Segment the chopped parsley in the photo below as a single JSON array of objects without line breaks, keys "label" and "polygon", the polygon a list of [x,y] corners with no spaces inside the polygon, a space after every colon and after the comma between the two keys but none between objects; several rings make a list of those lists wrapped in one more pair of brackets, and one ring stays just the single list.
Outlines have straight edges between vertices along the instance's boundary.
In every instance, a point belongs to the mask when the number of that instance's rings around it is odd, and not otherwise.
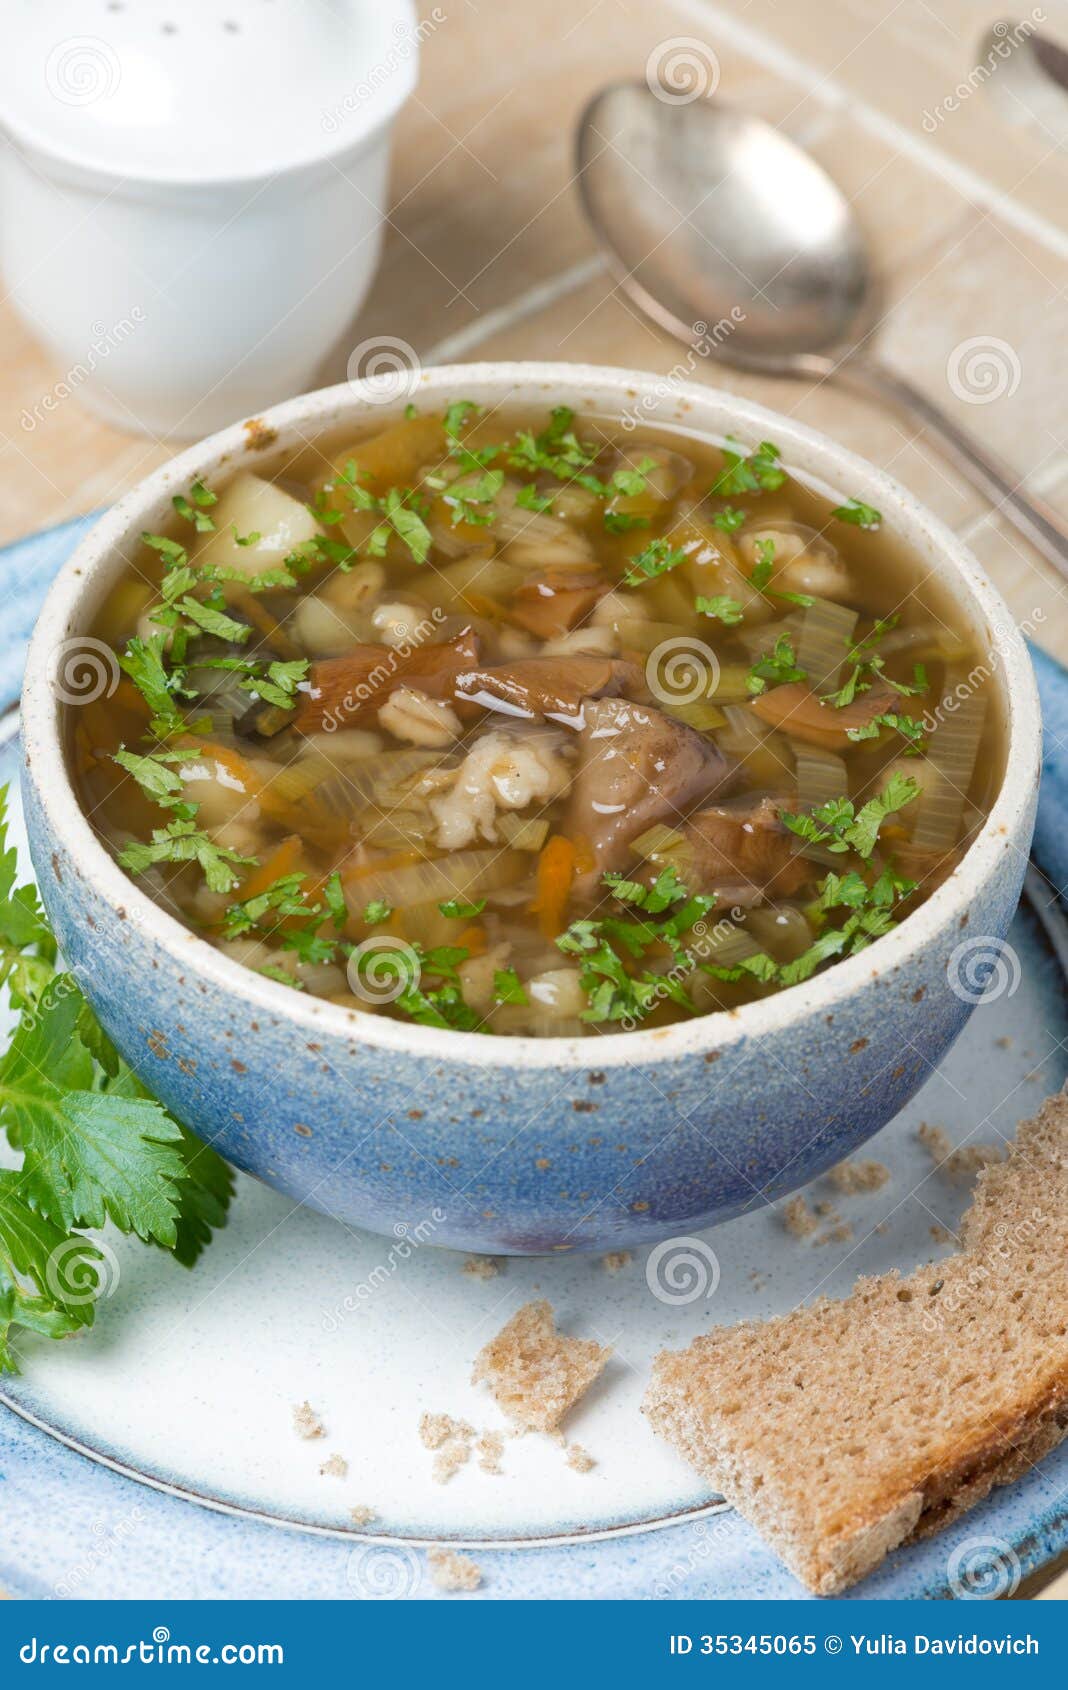
[{"label": "chopped parsley", "polygon": [[713,596],[698,596],[695,601],[695,607],[698,612],[716,619],[728,626],[735,626],[743,621],[743,608],[740,603],[727,595],[715,595]]},{"label": "chopped parsley", "polygon": [[514,967],[495,971],[493,990],[495,1003],[502,1004],[527,1005],[528,998]]},{"label": "chopped parsley", "polygon": [[732,534],[742,527],[747,519],[747,512],[727,504],[712,517],[712,525],[727,534]]},{"label": "chopped parsley", "polygon": [[793,604],[802,608],[809,608],[816,602],[811,595],[774,589],[769,586],[774,566],[775,548],[774,540],[763,539],[756,542],[756,562],[749,578],[751,585],[765,597]]},{"label": "chopped parsley", "polygon": [[628,569],[622,579],[622,585],[630,587],[639,586],[668,572],[684,560],[686,555],[683,549],[672,547],[668,538],[659,538],[651,541],[631,559]]},{"label": "chopped parsley", "polygon": [[532,483],[524,483],[519,489],[516,495],[516,505],[520,508],[541,514],[551,509],[554,495],[550,494],[539,494],[536,485]]},{"label": "chopped parsley", "polygon": [[[786,481],[786,473],[780,466],[781,453],[779,448],[770,442],[764,441],[754,451],[747,455],[730,447],[724,447],[722,453],[725,466],[710,489],[711,495],[727,497],[742,494],[777,490]],[[734,446],[742,445],[732,436],[727,436]]]},{"label": "chopped parsley", "polygon": [[[642,920],[615,916],[577,919],[555,940],[559,949],[578,962],[580,981],[589,1003],[581,1018],[594,1023],[644,1020],[658,1004],[668,999],[693,1014],[695,1010],[679,977],[691,971],[682,941],[697,921],[701,920],[716,902],[713,895],[689,896],[673,865],[662,870],[651,888],[613,873],[604,875],[601,882],[623,906],[633,908]],[[635,968],[653,948],[666,953],[672,972],[657,972],[647,967]]]},{"label": "chopped parsley", "polygon": [[196,862],[203,871],[208,888],[213,892],[226,893],[238,885],[237,868],[255,865],[256,860],[214,842],[189,819],[177,818],[163,828],[154,829],[150,842],[131,841],[117,853],[120,864],[136,875],[157,864]]},{"label": "chopped parsley", "polygon": [[775,686],[806,680],[807,672],[797,666],[796,656],[791,635],[785,632],[778,636],[771,652],[763,654],[752,666],[746,678],[747,690],[754,696],[762,694],[770,681]]},{"label": "chopped parsley", "polygon": [[469,902],[458,898],[439,902],[438,908],[443,917],[454,919],[468,919],[476,917],[485,910],[487,900],[483,898],[473,902]]},{"label": "chopped parsley", "polygon": [[857,499],[851,497],[845,504],[834,508],[831,515],[840,521],[869,530],[877,530],[882,522],[882,515],[876,508]]},{"label": "chopped parsley", "polygon": [[909,751],[916,754],[925,742],[924,724],[916,718],[899,712],[885,712],[877,715],[864,725],[847,728],[847,738],[854,743],[877,738],[882,728],[888,728],[898,733],[909,742]]},{"label": "chopped parsley", "polygon": [[198,532],[212,532],[215,528],[215,523],[208,513],[209,508],[217,503],[217,495],[205,486],[202,480],[198,479],[192,483],[188,495],[177,494],[171,500],[177,514],[185,520],[191,523]]},{"label": "chopped parsley", "polygon": [[918,797],[921,787],[910,777],[894,771],[883,792],[869,800],[857,813],[852,801],[846,798],[832,798],[808,813],[796,814],[782,811],[779,818],[791,832],[810,843],[825,844],[828,850],[840,854],[852,849],[867,860],[874,849],[880,828],[884,820]]}]

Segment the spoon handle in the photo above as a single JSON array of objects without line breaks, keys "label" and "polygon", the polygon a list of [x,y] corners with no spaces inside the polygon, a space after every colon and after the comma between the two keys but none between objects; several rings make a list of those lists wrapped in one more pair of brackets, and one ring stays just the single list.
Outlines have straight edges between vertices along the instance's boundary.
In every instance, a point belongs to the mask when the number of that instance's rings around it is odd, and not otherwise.
[{"label": "spoon handle", "polygon": [[961,427],[910,381],[880,363],[856,357],[837,367],[834,378],[847,385],[888,402],[915,417],[938,442],[966,479],[990,500],[1019,531],[1023,533],[1064,578],[1068,579],[1068,522],[1043,500],[1024,492],[1018,475],[973,435]]}]

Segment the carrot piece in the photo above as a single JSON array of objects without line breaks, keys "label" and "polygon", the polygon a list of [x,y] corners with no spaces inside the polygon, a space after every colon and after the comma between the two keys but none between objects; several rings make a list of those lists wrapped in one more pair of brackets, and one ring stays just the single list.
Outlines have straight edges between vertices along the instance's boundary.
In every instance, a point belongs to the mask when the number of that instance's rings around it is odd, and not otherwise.
[{"label": "carrot piece", "polygon": [[214,742],[205,740],[200,742],[200,748],[204,759],[216,762],[241,784],[243,790],[251,795],[258,792],[262,784],[261,780],[252,767],[236,749]]},{"label": "carrot piece", "polygon": [[477,956],[483,954],[486,948],[486,938],[485,929],[479,925],[471,925],[463,930],[456,941],[457,946],[466,948],[471,956]]},{"label": "carrot piece", "polygon": [[590,842],[583,834],[577,834],[574,842],[575,850],[575,862],[574,866],[576,874],[586,874],[594,870],[597,866],[597,858]]},{"label": "carrot piece", "polygon": [[536,874],[536,895],[531,910],[538,914],[540,931],[545,939],[554,939],[563,931],[575,868],[576,849],[571,840],[562,835],[552,835],[546,843],[539,856]]},{"label": "carrot piece", "polygon": [[249,876],[241,888],[241,901],[244,902],[265,892],[278,880],[295,872],[300,862],[303,842],[294,834],[286,837],[271,854]]}]

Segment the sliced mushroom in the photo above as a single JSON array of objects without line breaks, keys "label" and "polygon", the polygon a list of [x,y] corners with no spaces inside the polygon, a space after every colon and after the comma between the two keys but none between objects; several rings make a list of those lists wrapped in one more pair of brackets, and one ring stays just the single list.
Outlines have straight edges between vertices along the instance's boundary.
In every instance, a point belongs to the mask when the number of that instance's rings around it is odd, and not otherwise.
[{"label": "sliced mushroom", "polygon": [[738,777],[738,766],[707,738],[655,708],[609,697],[586,702],[580,742],[579,765],[572,789],[568,834],[589,844],[598,875],[626,864],[630,842],[654,825],[681,821],[694,804],[730,789]]},{"label": "sliced mushroom", "polygon": [[432,698],[451,699],[457,676],[479,659],[478,638],[468,629],[446,643],[427,643],[400,650],[373,644],[358,645],[343,656],[311,664],[308,679],[308,691],[302,694],[292,724],[301,733],[360,726],[372,718],[391,693],[402,686],[414,688]]},{"label": "sliced mushroom", "polygon": [[580,655],[520,659],[509,664],[485,669],[473,669],[456,676],[456,696],[489,710],[529,720],[541,717],[575,728],[582,728],[584,706],[592,699],[636,690],[643,684],[639,669],[621,660]]},{"label": "sliced mushroom", "polygon": [[593,608],[609,584],[600,574],[578,575],[574,572],[550,569],[541,576],[524,582],[515,593],[510,614],[513,622],[543,640],[556,639],[571,631]]},{"label": "sliced mushroom", "polygon": [[813,865],[798,855],[798,843],[780,821],[780,809],[787,806],[786,801],[766,796],[754,803],[710,807],[693,816],[683,830],[688,849],[687,857],[691,890],[718,891],[722,903],[733,902],[746,907],[768,896],[791,896],[815,875]]},{"label": "sliced mushroom", "polygon": [[801,681],[775,687],[754,699],[751,708],[760,719],[800,740],[832,749],[841,748],[849,744],[847,730],[865,726],[878,716],[894,709],[897,695],[887,687],[874,687],[842,708],[837,708],[821,698]]}]

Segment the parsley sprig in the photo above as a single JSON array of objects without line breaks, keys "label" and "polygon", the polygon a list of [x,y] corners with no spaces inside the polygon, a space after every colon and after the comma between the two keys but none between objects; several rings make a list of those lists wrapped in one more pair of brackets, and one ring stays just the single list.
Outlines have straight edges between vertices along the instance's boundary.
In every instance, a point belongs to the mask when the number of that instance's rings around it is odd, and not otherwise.
[{"label": "parsley sprig", "polygon": [[0,1125],[22,1165],[0,1170],[0,1370],[18,1370],[17,1328],[58,1339],[92,1324],[96,1304],[86,1298],[86,1287],[103,1280],[106,1263],[101,1251],[82,1229],[113,1223],[120,1231],[169,1250],[183,1265],[192,1266],[216,1228],[224,1224],[233,1188],[230,1170],[214,1151],[196,1139],[152,1097],[114,1049],[71,975],[57,969],[55,940],[31,885],[16,886],[16,854],[6,847],[6,790],[0,792],[0,974],[20,1020],[0,1066]]},{"label": "parsley sprig", "polygon": [[886,819],[919,796],[921,786],[910,777],[895,771],[888,780],[882,792],[866,802],[858,812],[852,800],[845,798],[830,799],[807,813],[780,812],[780,819],[789,830],[806,842],[824,845],[832,853],[844,853],[852,849],[865,860],[870,857],[876,845],[880,828]]}]

